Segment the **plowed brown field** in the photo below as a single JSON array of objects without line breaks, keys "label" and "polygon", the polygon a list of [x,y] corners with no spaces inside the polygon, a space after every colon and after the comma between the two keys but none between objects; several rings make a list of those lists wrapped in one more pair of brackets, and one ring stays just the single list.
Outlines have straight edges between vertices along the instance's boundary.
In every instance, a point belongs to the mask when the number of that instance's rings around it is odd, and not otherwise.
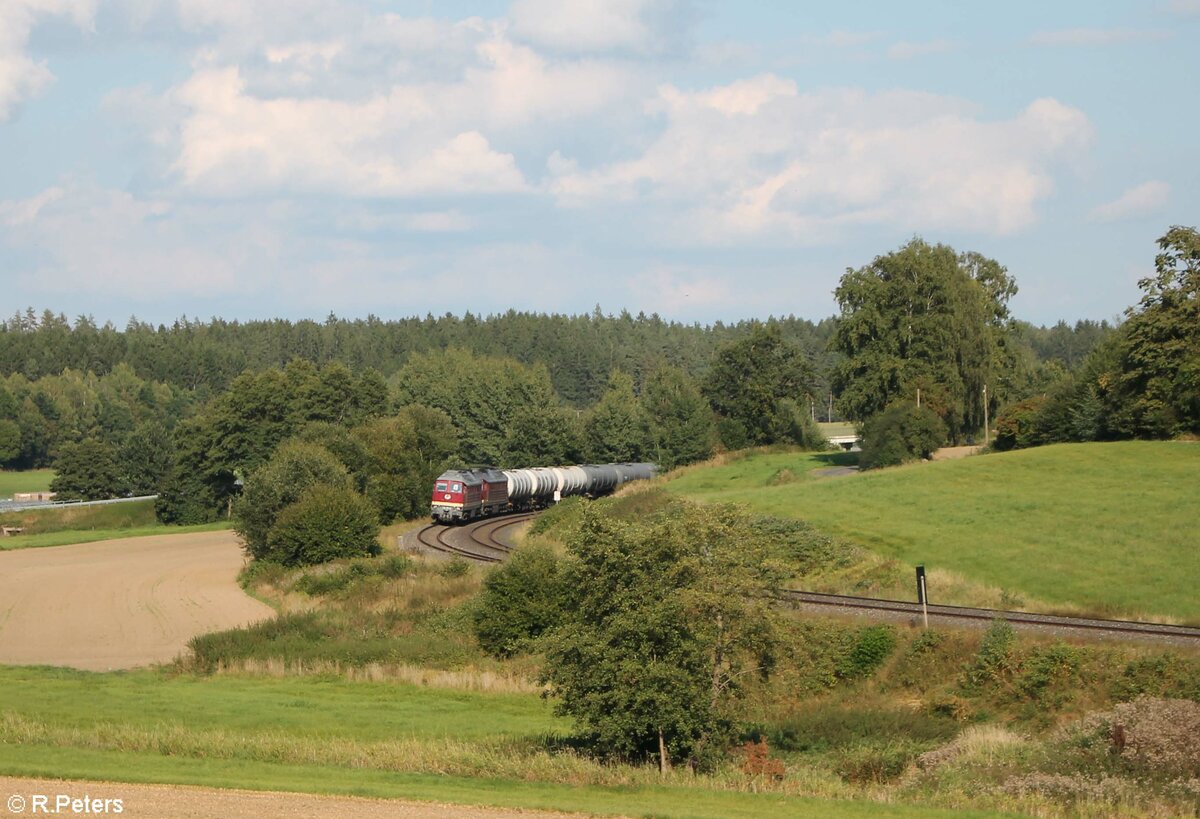
[{"label": "plowed brown field", "polygon": [[140,537],[66,546],[0,552],[0,663],[61,665],[90,670],[120,669],[173,660],[197,634],[239,626],[270,617],[274,612],[266,605],[246,595],[235,580],[245,558],[234,533],[226,531]]}]

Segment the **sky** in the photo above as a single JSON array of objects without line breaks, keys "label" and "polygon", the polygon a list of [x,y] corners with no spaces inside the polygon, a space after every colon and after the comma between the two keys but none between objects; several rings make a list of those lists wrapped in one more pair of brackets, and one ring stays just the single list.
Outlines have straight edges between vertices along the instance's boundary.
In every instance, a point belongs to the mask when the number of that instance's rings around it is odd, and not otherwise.
[{"label": "sky", "polygon": [[1136,281],[1152,272],[1157,239],[1173,224],[1200,224],[1200,48],[1200,0],[1009,2],[790,2],[694,0],[514,0],[507,2],[340,0],[0,0],[0,315],[30,306],[122,325],[131,317],[160,324],[179,318],[384,318],[450,313],[630,311],[701,323],[787,315],[818,319],[835,313],[838,277],[918,237],[1000,260],[1019,284],[1013,314],[1035,323],[1115,318],[1140,297]]}]

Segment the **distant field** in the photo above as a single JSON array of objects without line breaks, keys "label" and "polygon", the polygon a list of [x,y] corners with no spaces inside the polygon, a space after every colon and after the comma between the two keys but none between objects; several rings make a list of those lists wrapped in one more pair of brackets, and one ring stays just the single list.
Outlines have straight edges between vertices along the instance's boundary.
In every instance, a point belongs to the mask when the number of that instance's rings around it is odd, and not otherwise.
[{"label": "distant field", "polygon": [[637,815],[715,817],[761,816],[862,817],[984,816],[995,814],[722,791],[691,785],[696,781],[683,770],[664,785],[652,769],[600,765],[569,754],[548,754],[544,743],[567,732],[567,724],[551,714],[550,705],[535,694],[482,694],[387,683],[353,683],[329,679],[202,677],[145,672],[95,675],[47,668],[0,668],[0,687],[6,694],[0,715],[0,773],[140,782],[170,782],[256,789],[401,797],[462,803]]},{"label": "distant field", "polygon": [[1053,603],[1070,604],[1116,615],[1156,614],[1200,622],[1200,551],[1196,545],[1196,521],[1200,513],[1200,444],[1173,442],[1122,442],[1054,446],[910,466],[836,478],[816,478],[810,473],[846,456],[805,453],[753,455],[713,468],[693,468],[667,484],[669,491],[698,500],[745,503],[759,512],[808,520],[828,531],[905,562],[954,570],[971,578]]},{"label": "distant field", "polygon": [[6,471],[0,470],[0,499],[6,499],[19,492],[36,492],[47,491],[54,476],[54,469],[37,469],[39,470],[15,471]]}]

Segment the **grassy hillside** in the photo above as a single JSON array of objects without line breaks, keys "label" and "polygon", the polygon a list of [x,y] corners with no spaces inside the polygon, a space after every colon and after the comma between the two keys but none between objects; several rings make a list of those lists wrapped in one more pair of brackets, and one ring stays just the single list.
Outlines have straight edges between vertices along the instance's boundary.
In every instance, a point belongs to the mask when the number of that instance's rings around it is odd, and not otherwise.
[{"label": "grassy hillside", "polygon": [[10,498],[14,493],[48,491],[50,483],[54,476],[54,469],[37,469],[39,470],[11,471],[0,470],[0,499]]},{"label": "grassy hillside", "polygon": [[814,471],[846,458],[841,454],[755,454],[717,466],[686,470],[667,484],[669,491],[698,500],[744,503],[767,514],[805,519],[827,531],[904,562],[954,570],[973,579],[1050,602],[1121,615],[1153,614],[1200,622],[1200,550],[1196,549],[1195,525],[1200,506],[1200,444],[1172,442],[1121,442],[1054,446],[828,478],[816,478]]}]

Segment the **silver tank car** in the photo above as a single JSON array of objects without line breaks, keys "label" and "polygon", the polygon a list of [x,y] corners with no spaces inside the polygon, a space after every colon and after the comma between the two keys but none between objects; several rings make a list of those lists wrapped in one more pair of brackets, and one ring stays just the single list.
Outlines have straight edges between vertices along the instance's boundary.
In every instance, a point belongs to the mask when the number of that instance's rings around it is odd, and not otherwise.
[{"label": "silver tank car", "polygon": [[627,481],[652,478],[656,471],[656,465],[647,463],[585,465],[530,468],[504,471],[508,490],[508,500],[513,509],[530,509],[547,505],[558,501],[565,497],[580,495],[598,496],[612,491]]}]

